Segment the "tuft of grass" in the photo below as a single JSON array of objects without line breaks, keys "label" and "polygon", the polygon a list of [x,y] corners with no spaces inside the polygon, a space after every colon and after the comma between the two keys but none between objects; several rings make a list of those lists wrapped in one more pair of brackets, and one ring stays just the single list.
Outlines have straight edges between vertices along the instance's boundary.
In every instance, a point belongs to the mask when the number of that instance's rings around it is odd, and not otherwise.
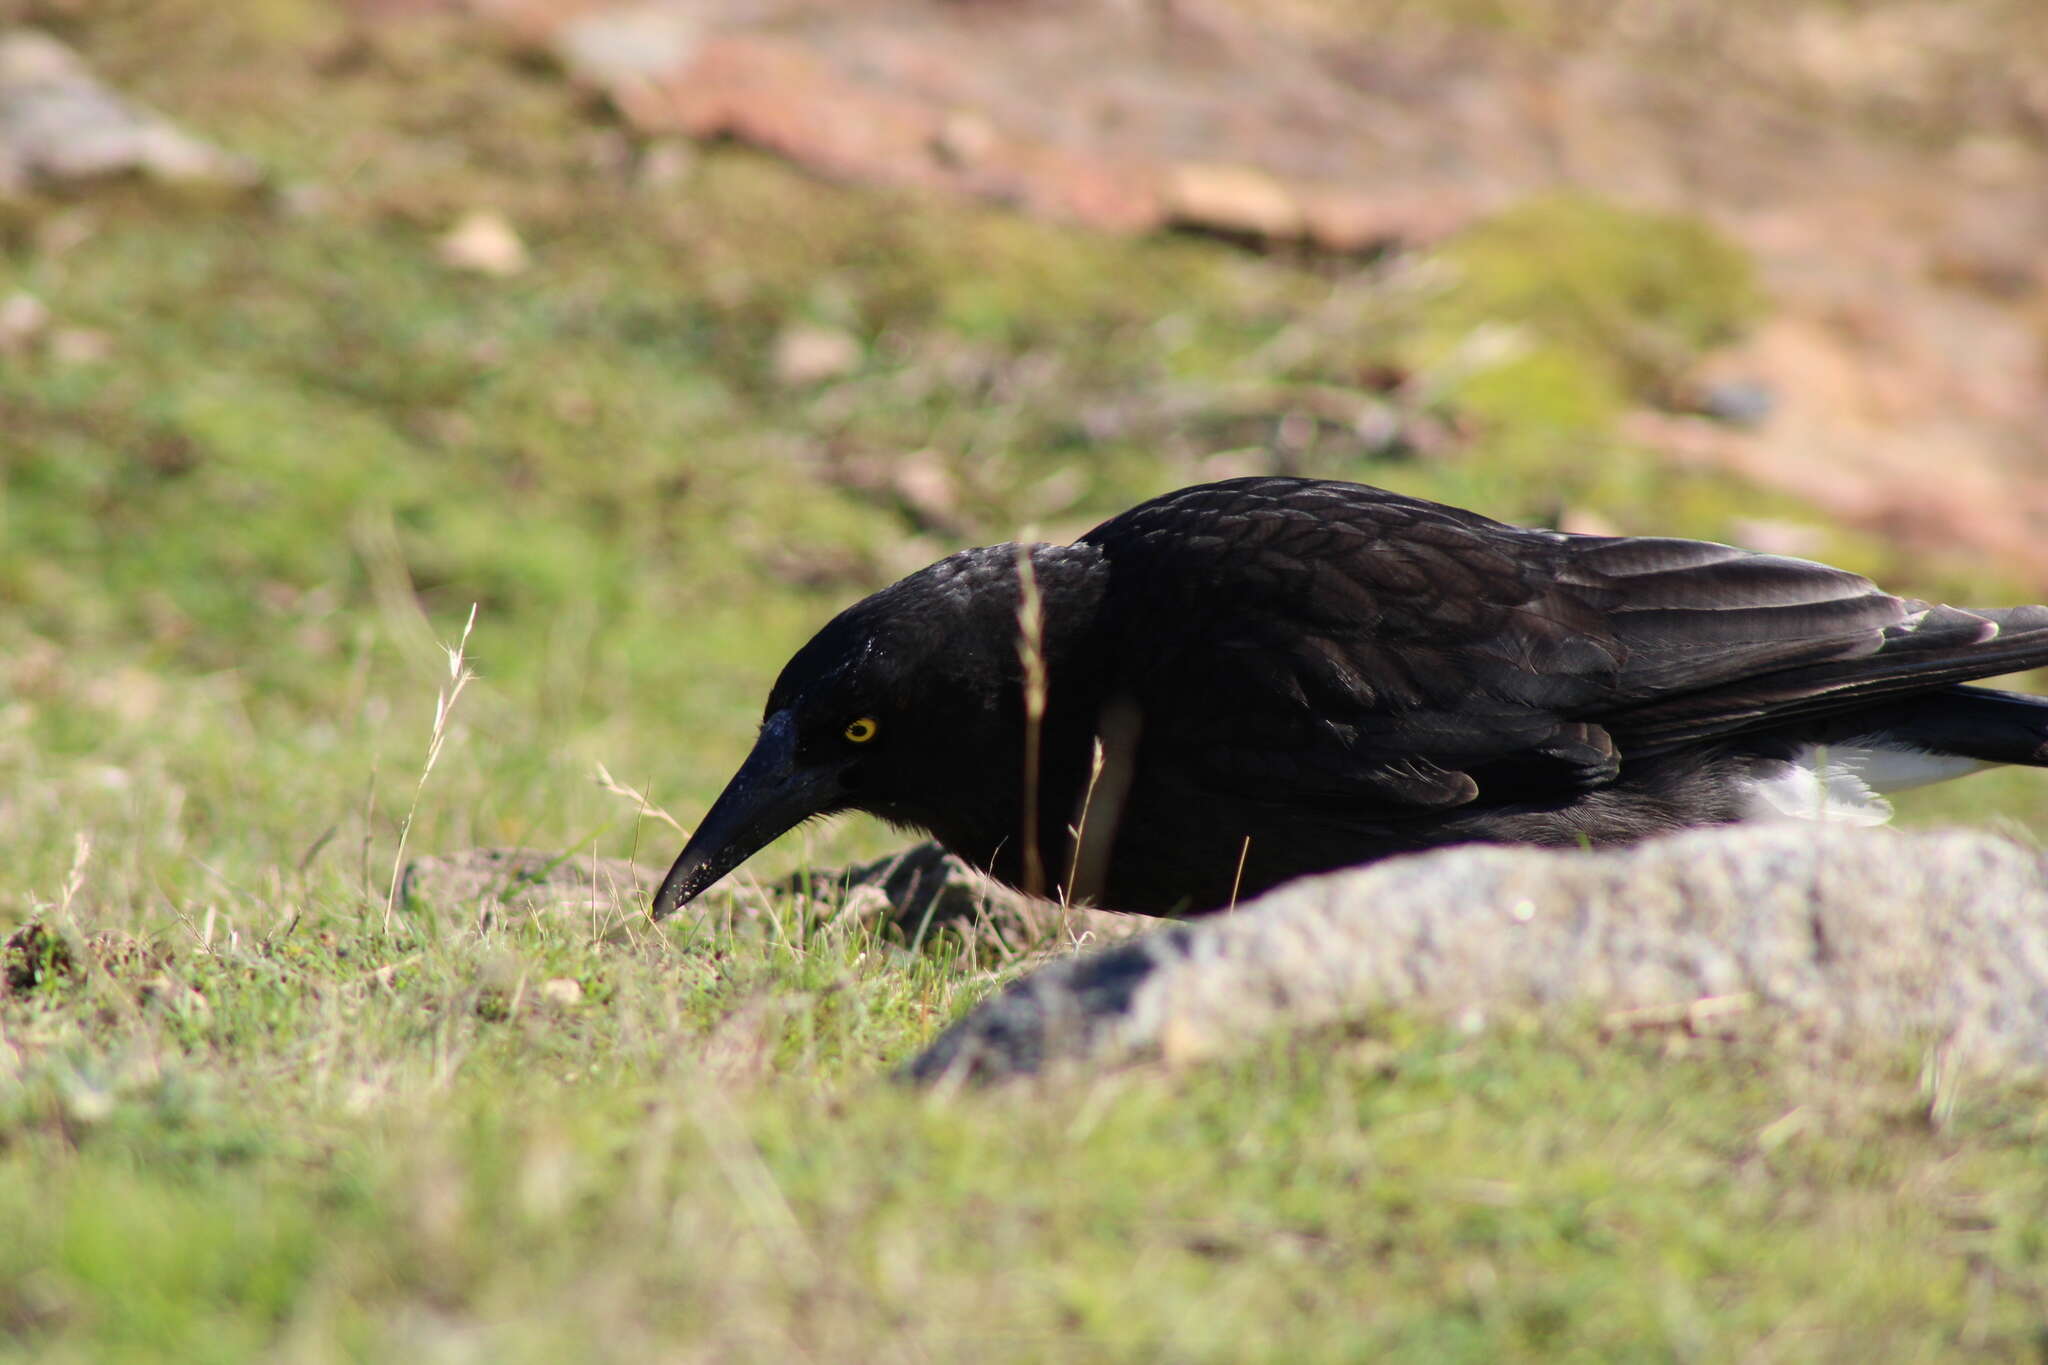
[{"label": "tuft of grass", "polygon": [[1703,352],[1734,340],[1763,313],[1764,300],[1746,255],[1697,219],[1623,208],[1587,197],[1562,195],[1533,200],[1479,223],[1447,244],[1438,256],[1449,282],[1426,296],[1425,346],[1448,356],[1451,384],[1481,384],[1476,407],[1495,422],[1523,415],[1536,426],[1592,426],[1626,399],[1661,401]]}]

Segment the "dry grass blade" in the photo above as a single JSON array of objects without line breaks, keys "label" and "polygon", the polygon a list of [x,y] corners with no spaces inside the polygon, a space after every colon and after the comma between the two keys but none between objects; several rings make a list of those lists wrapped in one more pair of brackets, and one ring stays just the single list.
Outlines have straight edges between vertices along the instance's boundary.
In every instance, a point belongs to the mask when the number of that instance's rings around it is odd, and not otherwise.
[{"label": "dry grass blade", "polygon": [[466,686],[476,676],[466,665],[466,647],[474,627],[478,608],[473,603],[459,641],[453,646],[445,646],[450,682],[446,688],[437,692],[434,722],[425,759],[403,822],[391,870],[383,919],[383,931],[389,935],[396,913],[396,904],[406,847],[424,787],[444,747],[455,704]]},{"label": "dry grass blade", "polygon": [[1088,905],[1098,898],[1104,886],[1109,861],[1134,776],[1136,752],[1143,722],[1139,708],[1127,697],[1117,697],[1105,704],[1099,717],[1089,780],[1073,828],[1072,853],[1063,903]]},{"label": "dry grass blade", "polygon": [[1233,879],[1232,887],[1226,910],[1233,912],[1237,909],[1245,865],[1248,860],[1250,838],[1248,834],[1242,842]]},{"label": "dry grass blade", "polygon": [[1019,579],[1018,650],[1023,672],[1025,719],[1022,831],[1023,889],[1029,896],[1043,896],[1047,887],[1039,841],[1039,816],[1040,752],[1047,693],[1047,678],[1043,646],[1043,605],[1031,561],[1029,544],[1021,541],[1016,549]]},{"label": "dry grass blade", "polygon": [[666,810],[652,803],[644,792],[627,786],[616,779],[602,761],[595,763],[594,781],[603,791],[633,801],[642,815],[650,816],[664,823],[686,840],[690,832]]},{"label": "dry grass blade", "polygon": [[59,918],[68,919],[73,902],[83,885],[85,870],[90,859],[93,847],[90,835],[82,830],[75,835],[73,859],[61,890],[58,911]]}]

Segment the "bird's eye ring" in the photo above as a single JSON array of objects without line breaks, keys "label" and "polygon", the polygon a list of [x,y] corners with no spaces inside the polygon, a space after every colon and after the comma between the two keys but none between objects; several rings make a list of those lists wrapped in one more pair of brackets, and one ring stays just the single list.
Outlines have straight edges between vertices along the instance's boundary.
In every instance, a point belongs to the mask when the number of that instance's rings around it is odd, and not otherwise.
[{"label": "bird's eye ring", "polygon": [[843,737],[848,741],[855,744],[864,744],[870,742],[878,733],[878,724],[872,717],[860,717],[849,723],[843,731]]}]

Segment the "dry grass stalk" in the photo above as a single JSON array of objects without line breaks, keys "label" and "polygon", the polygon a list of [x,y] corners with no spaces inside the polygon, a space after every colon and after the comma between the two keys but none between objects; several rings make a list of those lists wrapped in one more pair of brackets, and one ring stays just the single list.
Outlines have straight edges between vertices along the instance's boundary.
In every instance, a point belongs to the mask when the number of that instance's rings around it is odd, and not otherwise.
[{"label": "dry grass stalk", "polygon": [[653,804],[643,792],[627,786],[616,779],[609,771],[606,765],[600,761],[595,764],[594,780],[600,788],[611,794],[631,800],[636,804],[641,814],[660,820],[685,839],[689,838],[689,831],[666,810]]},{"label": "dry grass stalk", "polygon": [[68,921],[73,901],[83,885],[85,870],[91,856],[93,846],[90,835],[82,830],[75,833],[73,859],[61,891],[58,912],[58,917]]},{"label": "dry grass stalk", "polygon": [[1138,743],[1142,729],[1142,713],[1128,696],[1118,696],[1105,703],[1099,716],[1090,776],[1073,829],[1073,850],[1064,904],[1089,904],[1097,900],[1105,885],[1109,861],[1134,776]]},{"label": "dry grass stalk", "polygon": [[1024,891],[1032,897],[1043,897],[1046,888],[1045,875],[1039,844],[1039,812],[1040,754],[1047,693],[1047,679],[1043,646],[1043,605],[1031,561],[1029,544],[1021,542],[1016,547],[1020,590],[1018,613],[1018,653],[1022,665],[1025,712],[1024,797],[1022,824]]},{"label": "dry grass stalk", "polygon": [[387,935],[391,932],[407,841],[415,818],[420,797],[445,743],[455,704],[464,689],[475,676],[465,663],[466,646],[473,630],[478,608],[473,604],[457,645],[444,647],[451,685],[437,693],[435,717],[425,760],[400,831],[391,871],[383,920],[383,930]]}]

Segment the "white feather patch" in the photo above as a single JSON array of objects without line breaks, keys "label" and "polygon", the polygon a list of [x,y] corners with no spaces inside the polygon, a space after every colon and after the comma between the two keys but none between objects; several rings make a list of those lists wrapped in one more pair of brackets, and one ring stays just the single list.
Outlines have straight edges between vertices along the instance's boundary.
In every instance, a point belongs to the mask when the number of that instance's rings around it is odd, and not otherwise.
[{"label": "white feather patch", "polygon": [[1877,792],[1893,792],[1961,777],[1997,765],[1965,757],[1904,748],[1838,746],[1821,757],[1824,762],[1846,768]]},{"label": "white feather patch", "polygon": [[1992,765],[1972,759],[1903,748],[1845,746],[1812,746],[1753,782],[1746,793],[1745,819],[1797,819],[1855,826],[1878,826],[1890,819],[1893,809],[1883,794],[1963,776]]},{"label": "white feather patch", "polygon": [[1849,768],[1835,763],[1789,762],[1753,782],[1746,791],[1743,818],[1750,820],[1780,820],[1793,819],[1852,826],[1876,826],[1891,819],[1892,806]]}]

